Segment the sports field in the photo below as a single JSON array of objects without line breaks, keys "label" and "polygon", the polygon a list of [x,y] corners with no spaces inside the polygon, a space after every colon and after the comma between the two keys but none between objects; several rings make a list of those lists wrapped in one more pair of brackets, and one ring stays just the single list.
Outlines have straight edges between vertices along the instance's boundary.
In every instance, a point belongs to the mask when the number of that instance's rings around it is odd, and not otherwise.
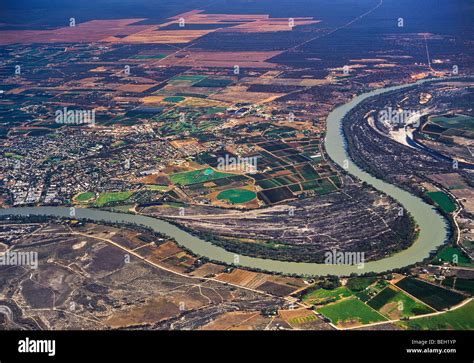
[{"label": "sports field", "polygon": [[170,175],[170,179],[174,184],[181,185],[186,185],[206,182],[227,177],[234,176],[235,174],[226,173],[213,170],[212,168],[204,168],[206,169],[192,170],[194,171],[183,172],[177,173]]},{"label": "sports field", "polygon": [[127,200],[133,193],[134,192],[127,191],[125,192],[109,192],[101,193],[98,198],[95,204],[96,206],[100,207],[106,205],[107,203]]},{"label": "sports field", "polygon": [[74,199],[78,202],[85,202],[95,198],[95,193],[91,192],[85,192],[77,195]]},{"label": "sports field", "polygon": [[333,304],[327,305],[318,309],[318,312],[331,319],[332,323],[339,325],[352,326],[354,325],[365,324],[387,320],[386,318],[355,297],[352,297]]},{"label": "sports field", "polygon": [[239,204],[248,202],[256,198],[256,193],[252,191],[244,189],[229,189],[224,191],[223,191],[217,195],[217,199],[220,200],[226,200],[233,204]]},{"label": "sports field", "polygon": [[454,212],[457,209],[455,204],[449,196],[443,192],[439,191],[440,192],[429,192],[425,194],[445,212],[448,213]]},{"label": "sports field", "polygon": [[416,330],[474,330],[474,301],[470,301],[469,303],[458,309],[446,312],[442,314],[424,318],[414,319],[407,321],[400,322],[401,326]]}]

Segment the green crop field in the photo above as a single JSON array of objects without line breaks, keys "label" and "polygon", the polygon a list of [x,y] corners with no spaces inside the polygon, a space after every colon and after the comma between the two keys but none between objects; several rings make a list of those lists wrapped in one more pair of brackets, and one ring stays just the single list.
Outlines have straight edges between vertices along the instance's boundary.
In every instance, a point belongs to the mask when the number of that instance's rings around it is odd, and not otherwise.
[{"label": "green crop field", "polygon": [[398,323],[403,327],[415,330],[474,330],[474,301],[470,301],[469,303],[456,310],[446,312],[439,315],[405,321]]},{"label": "green crop field", "polygon": [[20,160],[24,157],[23,156],[9,152],[5,152],[4,155],[7,158],[12,158],[18,160]]},{"label": "green crop field", "polygon": [[[355,294],[358,298],[364,302],[366,302],[372,298],[385,288],[389,283],[385,280],[378,280],[375,284],[371,284],[366,288],[357,292],[355,292]],[[348,282],[347,286],[351,289],[351,284],[350,286]],[[366,279],[371,279],[369,278],[365,278]],[[360,278],[360,279],[364,279],[364,278]]]},{"label": "green crop field", "polygon": [[465,296],[453,291],[445,289],[427,282],[422,281],[418,279],[410,277],[407,277],[395,284],[408,293],[436,310],[441,310],[458,304],[465,299]]},{"label": "green crop field", "polygon": [[171,96],[163,99],[164,101],[173,103],[177,103],[182,101],[185,100],[185,97],[179,96]]},{"label": "green crop field", "polygon": [[466,279],[457,277],[448,277],[441,281],[441,286],[443,286],[456,289],[457,290],[465,292],[471,295],[471,297],[474,293],[474,280],[470,279]]},{"label": "green crop field", "polygon": [[457,277],[454,286],[454,288],[458,290],[463,291],[472,295],[474,295],[474,280],[470,279],[465,279]]},{"label": "green crop field", "polygon": [[315,179],[320,178],[319,174],[315,171],[313,167],[312,167],[308,164],[306,164],[299,168],[299,171],[303,178],[307,181]]},{"label": "green crop field", "polygon": [[75,197],[75,200],[79,202],[85,202],[95,198],[95,193],[91,192],[85,192],[80,194]]},{"label": "green crop field", "polygon": [[458,247],[446,246],[437,254],[434,260],[434,262],[445,262],[461,264],[470,264],[470,260]]},{"label": "green crop field", "polygon": [[289,322],[292,324],[300,324],[307,323],[318,319],[316,315],[309,315],[307,316],[290,319]]},{"label": "green crop field", "polygon": [[466,248],[470,249],[474,249],[474,242],[469,240],[464,240],[462,243],[462,245]]},{"label": "green crop field", "polygon": [[232,176],[235,176],[235,174],[227,173],[216,171],[211,168],[202,169],[191,171],[172,174],[169,177],[173,184],[182,185],[187,185],[197,183],[201,183]]},{"label": "green crop field", "polygon": [[328,179],[324,178],[325,179],[321,179],[304,182],[302,184],[304,190],[314,190],[317,194],[321,195],[326,194],[335,190],[336,190],[336,188]]},{"label": "green crop field", "polygon": [[449,128],[454,128],[469,131],[474,131],[474,118],[470,116],[456,114],[449,117],[445,116],[436,116],[431,118],[430,121],[442,127]]},{"label": "green crop field", "polygon": [[101,193],[98,198],[95,204],[96,206],[100,207],[105,205],[108,203],[113,202],[124,201],[128,199],[135,192],[127,191],[125,192],[109,192]]},{"label": "green crop field", "polygon": [[386,318],[355,297],[352,297],[335,303],[324,306],[318,309],[319,312],[330,319],[334,324],[349,323],[354,323],[367,324],[387,320]]},{"label": "green crop field", "polygon": [[301,299],[306,303],[314,305],[319,304],[325,304],[331,302],[336,301],[344,297],[348,297],[352,295],[349,289],[345,287],[339,287],[332,290],[328,290],[321,288],[311,291],[306,294]]},{"label": "green crop field", "polygon": [[226,200],[233,204],[237,204],[244,203],[248,202],[256,198],[256,193],[252,191],[244,189],[230,189],[223,191],[217,195],[217,199],[220,200]]},{"label": "green crop field", "polygon": [[194,84],[193,87],[225,87],[232,83],[233,82],[232,80],[215,78],[208,78],[202,80],[197,83]]},{"label": "green crop field", "polygon": [[367,302],[367,304],[389,318],[394,319],[416,315],[426,314],[434,312],[434,310],[427,306],[421,303],[416,301],[401,291],[391,286],[388,286],[373,298]]},{"label": "green crop field", "polygon": [[174,83],[174,81],[186,81],[194,83],[197,82],[204,80],[206,77],[207,76],[197,75],[178,75],[180,76],[176,76],[171,79],[171,83]]},{"label": "green crop field", "polygon": [[218,113],[223,113],[225,112],[227,108],[223,107],[209,107],[205,108],[205,114],[210,115],[212,115]]},{"label": "green crop field", "polygon": [[135,59],[162,59],[166,57],[166,55],[162,54],[158,54],[154,55],[136,55],[130,58]]},{"label": "green crop field", "polygon": [[272,179],[266,179],[262,180],[258,180],[257,182],[257,185],[261,187],[263,189],[270,189],[276,187],[277,187],[281,184],[276,181]]},{"label": "green crop field", "polygon": [[365,289],[372,284],[378,279],[374,277],[355,277],[357,278],[353,278],[349,279],[346,285],[349,289],[355,292],[364,290]]},{"label": "green crop field", "polygon": [[155,191],[165,191],[169,189],[169,186],[165,185],[147,185],[146,184],[145,189]]},{"label": "green crop field", "polygon": [[455,204],[449,196],[443,192],[438,191],[440,192],[429,192],[425,194],[445,212],[448,213],[454,212],[457,209]]}]

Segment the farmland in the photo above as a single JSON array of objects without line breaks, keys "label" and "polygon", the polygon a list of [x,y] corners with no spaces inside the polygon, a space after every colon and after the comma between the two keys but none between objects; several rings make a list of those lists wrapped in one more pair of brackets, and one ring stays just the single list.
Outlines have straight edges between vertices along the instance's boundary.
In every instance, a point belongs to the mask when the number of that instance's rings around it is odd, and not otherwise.
[{"label": "farmland", "polygon": [[173,183],[179,185],[186,185],[207,182],[235,175],[235,174],[226,173],[218,171],[216,171],[211,168],[202,169],[186,172],[178,173],[170,175],[170,178]]},{"label": "farmland", "polygon": [[[387,320],[415,320],[422,314],[452,309],[473,294],[474,178],[469,163],[474,165],[473,60],[472,0],[436,0],[371,0],[212,0],[174,1],[96,0],[85,6],[66,0],[64,6],[50,5],[61,1],[8,0],[0,13],[0,44],[2,84],[0,88],[0,207],[84,208],[74,217],[51,220],[31,214],[16,225],[16,217],[0,223],[0,252],[32,247],[39,252],[39,269],[0,267],[0,293],[38,329],[135,329],[139,330],[256,329],[263,330],[361,328],[373,330],[397,328],[405,323]],[[379,111],[389,109],[420,115],[418,126],[382,124]],[[438,315],[432,328],[473,328],[460,315]],[[55,116],[67,109],[94,113],[91,124],[67,123]],[[118,223],[90,224],[91,217],[109,213],[91,208],[104,208],[127,214]],[[11,319],[1,303],[0,327],[24,328]],[[327,262],[328,251],[357,257],[358,265],[351,257]],[[154,232],[144,229],[150,217],[160,219]],[[342,162],[332,148],[349,152]],[[356,165],[379,180],[356,173]],[[398,17],[406,20],[405,28],[395,25]],[[472,307],[459,310],[472,316]],[[405,199],[405,192],[420,198]],[[134,226],[124,224],[134,220],[141,222]],[[431,323],[420,318],[423,327]]]},{"label": "farmland", "polygon": [[449,196],[443,192],[429,192],[427,193],[426,193],[428,197],[446,213],[450,213],[455,211],[456,210],[456,206],[455,204]]},{"label": "farmland", "polygon": [[470,296],[474,295],[474,280],[457,277],[448,277],[441,281],[441,286],[442,286],[455,289],[455,290],[462,291],[466,293],[472,295]]},{"label": "farmland", "polygon": [[458,304],[466,297],[453,291],[448,290],[412,277],[407,277],[397,283],[396,286],[407,292],[411,295],[422,301],[431,307],[437,310],[442,310]]},{"label": "farmland", "polygon": [[[437,114],[421,117],[426,121],[416,136],[421,143],[440,153],[461,161],[467,161],[472,165],[474,161],[473,155],[471,151],[474,146],[474,130],[473,123],[474,117],[469,111],[464,114],[460,114],[453,112],[445,114]],[[451,106],[455,107],[460,103],[455,100]],[[443,111],[447,111],[445,107]]]},{"label": "farmland", "polygon": [[[357,297],[364,302],[366,302],[375,296],[381,291],[389,284],[386,280],[381,279],[366,287],[365,289],[357,290],[353,287],[351,287]],[[348,287],[353,284],[349,280]],[[357,285],[361,284],[356,282],[356,287],[358,287]]]},{"label": "farmland", "polygon": [[469,303],[455,310],[445,312],[439,315],[405,321],[398,323],[403,327],[415,330],[474,330],[474,301],[470,301]]},{"label": "farmland", "polygon": [[302,297],[303,302],[313,305],[321,305],[336,301],[342,298],[346,297],[350,297],[352,294],[350,290],[345,287],[339,287],[332,290],[328,290],[323,288],[319,288],[315,290],[309,292]]},{"label": "farmland", "polygon": [[435,263],[440,263],[447,262],[452,264],[463,265],[469,264],[471,262],[469,258],[464,254],[460,248],[451,246],[446,246],[440,250],[433,261]]},{"label": "farmland", "polygon": [[373,298],[367,302],[367,304],[384,315],[391,319],[396,319],[417,315],[427,314],[435,311],[434,310],[425,305],[418,302],[399,290],[392,286],[388,286]]},{"label": "farmland", "polygon": [[233,204],[239,204],[248,202],[252,200],[256,197],[256,194],[252,191],[247,190],[243,189],[229,189],[222,192],[221,192],[217,195],[217,199],[222,200],[226,200]]},{"label": "farmland", "polygon": [[335,324],[341,326],[352,326],[372,323],[386,320],[386,318],[358,299],[354,297],[353,298],[349,298],[325,306],[318,309],[319,312],[330,319]]},{"label": "farmland", "polygon": [[451,115],[435,116],[430,118],[430,122],[442,127],[449,129],[450,128],[457,129],[474,132],[474,118],[469,116],[457,114],[455,115]]},{"label": "farmland", "polygon": [[377,278],[371,277],[358,277],[356,278],[351,278],[347,283],[346,287],[350,289],[351,291],[356,292],[361,291],[366,289],[371,285],[377,280]]}]

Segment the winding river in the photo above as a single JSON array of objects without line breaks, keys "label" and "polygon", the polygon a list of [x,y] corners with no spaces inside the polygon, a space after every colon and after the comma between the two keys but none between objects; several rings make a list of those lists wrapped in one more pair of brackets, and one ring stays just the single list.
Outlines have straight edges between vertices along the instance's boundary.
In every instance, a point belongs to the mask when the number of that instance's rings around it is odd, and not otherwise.
[{"label": "winding river", "polygon": [[[420,261],[429,256],[430,252],[445,242],[448,236],[448,226],[446,220],[431,206],[427,204],[422,200],[399,188],[374,177],[361,169],[351,161],[346,149],[346,142],[341,130],[342,121],[347,112],[368,98],[396,90],[410,87],[434,80],[423,80],[416,83],[379,89],[356,96],[349,102],[336,108],[328,115],[325,145],[326,150],[331,159],[342,167],[345,161],[348,163],[348,172],[398,201],[414,218],[420,228],[419,236],[413,245],[402,251],[380,260],[368,262],[362,267],[354,265],[333,265],[310,263],[287,262],[239,255],[237,265],[245,267],[286,274],[309,275],[324,275],[331,274],[341,276],[348,275],[352,273],[383,272],[413,264]],[[204,256],[212,260],[230,264],[235,262],[235,254],[190,234],[165,221],[151,217],[83,208],[76,208],[75,218],[104,222],[141,225],[172,237],[181,245],[199,256]],[[54,217],[70,217],[70,209],[66,207],[22,207],[19,208],[0,209],[0,215],[15,215],[19,216],[36,215],[42,215]]]}]

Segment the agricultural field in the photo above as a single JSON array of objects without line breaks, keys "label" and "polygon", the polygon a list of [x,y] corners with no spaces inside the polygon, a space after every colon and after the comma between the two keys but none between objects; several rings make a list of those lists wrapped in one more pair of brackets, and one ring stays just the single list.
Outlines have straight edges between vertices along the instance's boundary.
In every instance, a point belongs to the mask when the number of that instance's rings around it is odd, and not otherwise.
[{"label": "agricultural field", "polygon": [[474,118],[470,116],[458,114],[453,115],[449,115],[435,116],[430,118],[430,122],[435,124],[441,127],[449,129],[456,129],[474,132]]},{"label": "agricultural field", "polygon": [[391,319],[398,319],[418,315],[426,314],[434,312],[434,310],[427,306],[421,303],[416,301],[401,291],[392,286],[387,286],[387,287],[366,303],[371,307]]},{"label": "agricultural field", "polygon": [[447,246],[440,250],[434,259],[432,263],[442,263],[446,262],[451,264],[462,265],[469,265],[471,262],[469,258],[462,251],[459,247]]},{"label": "agricultural field", "polygon": [[246,203],[256,198],[256,193],[252,191],[244,189],[230,189],[223,191],[218,194],[217,197],[218,200],[225,200],[231,203],[232,204],[237,204]]},{"label": "agricultural field", "polygon": [[458,277],[448,277],[441,281],[441,286],[442,286],[455,289],[469,294],[472,296],[474,293],[474,280],[470,279],[466,279]]},{"label": "agricultural field", "polygon": [[164,192],[162,191],[167,191],[169,188],[169,186],[165,185],[157,185],[154,184],[150,185],[146,185],[145,188],[146,190],[159,191]]},{"label": "agricultural field", "polygon": [[358,277],[354,278],[350,278],[345,286],[349,289],[354,292],[362,291],[366,289],[376,281],[377,281],[377,277]]},{"label": "agricultural field", "polygon": [[346,297],[350,297],[352,294],[350,290],[345,287],[339,287],[332,290],[322,289],[324,288],[319,288],[315,290],[309,292],[302,297],[303,302],[313,305],[321,305],[336,301]]},{"label": "agricultural field", "polygon": [[343,327],[362,325],[388,320],[382,315],[355,297],[351,297],[325,306],[318,309],[319,312],[330,319],[336,325]]},{"label": "agricultural field", "polygon": [[443,192],[439,191],[437,192],[430,192],[426,193],[427,196],[446,213],[451,213],[455,211],[456,209],[456,205],[448,195]]},{"label": "agricultural field", "polygon": [[325,330],[332,329],[327,323],[322,321],[315,313],[315,312],[310,309],[298,308],[300,309],[282,310],[279,311],[279,316],[291,326],[298,329],[319,330]]},{"label": "agricultural field", "polygon": [[[468,115],[449,113],[450,114],[428,116],[428,120],[423,126],[421,132],[416,134],[420,142],[426,146],[444,155],[462,162],[467,162],[472,165],[474,162],[474,157],[472,153],[474,146],[474,116]],[[467,101],[468,104],[473,101]]]},{"label": "agricultural field", "polygon": [[412,277],[407,277],[397,283],[395,285],[436,310],[442,310],[461,303],[466,297],[460,294],[420,280]]},{"label": "agricultural field", "polygon": [[315,315],[307,315],[307,316],[295,318],[289,320],[289,323],[296,325],[302,324],[317,320],[317,316]]},{"label": "agricultural field", "polygon": [[197,87],[218,88],[229,86],[233,81],[228,79],[216,78],[205,78],[193,84],[193,87]]},{"label": "agricultural field", "polygon": [[234,174],[217,171],[211,168],[205,168],[203,169],[195,170],[191,171],[172,174],[170,175],[170,179],[173,184],[180,185],[189,185],[191,184],[207,182],[236,175]]},{"label": "agricultural field", "polygon": [[178,103],[185,100],[185,97],[179,96],[171,96],[169,97],[165,97],[163,100],[167,102],[176,103]]},{"label": "agricultural field", "polygon": [[266,138],[254,143],[258,148],[258,167],[259,173],[251,176],[256,180],[256,184],[260,189],[259,198],[268,204],[276,203],[293,198],[299,194],[322,195],[338,190],[341,184],[339,177],[321,160],[319,146],[321,141],[317,138],[301,138],[297,139],[289,138],[277,139],[275,135],[271,135],[267,131]]},{"label": "agricultural field", "polygon": [[132,196],[134,192],[130,191],[126,191],[124,192],[110,192],[100,193],[95,203],[95,206],[100,207],[101,207],[109,203],[116,202],[120,202],[124,201],[128,199]]},{"label": "agricultural field", "polygon": [[[362,282],[350,283],[351,279],[347,285],[351,290],[355,292],[355,294],[358,298],[364,302],[366,302],[375,296],[383,290],[389,283],[384,280],[379,280],[372,284],[371,284],[364,289],[358,291],[355,289],[362,287],[364,283]],[[359,278],[362,279],[369,279],[369,282],[371,278]],[[369,283],[366,280],[365,284]]]},{"label": "agricultural field", "polygon": [[462,244],[465,248],[470,249],[468,250],[474,249],[474,242],[469,240],[464,240],[462,243]]},{"label": "agricultural field", "polygon": [[136,55],[131,57],[131,59],[162,59],[166,57],[166,55],[164,54],[148,54],[144,55]]},{"label": "agricultural field", "polygon": [[474,330],[474,301],[470,301],[469,303],[455,310],[445,312],[439,315],[405,321],[399,323],[399,325],[405,328],[416,330]]},{"label": "agricultural field", "polygon": [[[311,138],[307,137],[297,138],[280,138],[280,134],[270,135],[266,133],[265,137],[249,138],[244,147],[246,151],[243,156],[257,159],[255,169],[247,176],[254,180],[255,188],[259,201],[269,205],[295,199],[300,195],[305,196],[322,195],[337,191],[341,186],[341,180],[334,170],[329,167],[321,157],[320,141],[318,137]],[[202,164],[207,164],[214,168],[218,167],[218,159],[226,156],[235,157],[237,156],[223,149],[212,152],[204,152],[198,155],[197,160]],[[253,132],[256,128],[260,129],[263,125],[248,127]],[[296,132],[296,129],[287,127],[285,132]],[[234,184],[231,189],[238,189]]]}]

